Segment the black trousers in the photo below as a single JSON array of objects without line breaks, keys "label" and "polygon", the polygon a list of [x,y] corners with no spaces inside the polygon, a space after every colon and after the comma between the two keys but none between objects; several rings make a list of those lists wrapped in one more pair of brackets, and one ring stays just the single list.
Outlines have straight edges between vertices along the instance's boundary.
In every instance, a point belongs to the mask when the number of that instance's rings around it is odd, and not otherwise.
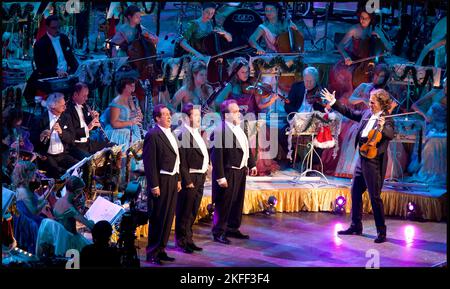
[{"label": "black trousers", "polygon": [[161,174],[159,180],[160,196],[156,197],[152,195],[149,188],[148,202],[149,216],[149,230],[148,235],[147,256],[151,255],[154,256],[163,251],[167,244],[172,226],[178,193],[177,191],[178,173],[173,176]]},{"label": "black trousers", "polygon": [[351,187],[352,205],[352,224],[355,226],[362,226],[362,195],[367,189],[370,197],[374,218],[378,232],[386,232],[383,202],[381,198],[381,192],[384,181],[385,170],[383,168],[383,156],[380,156],[373,159],[369,159],[359,156],[359,159],[356,165]]},{"label": "black trousers", "polygon": [[40,162],[40,167],[45,170],[48,177],[54,178],[58,178],[65,174],[67,169],[68,169],[80,161],[75,158],[67,152],[63,152],[63,153],[55,155],[47,154],[47,159]]},{"label": "black trousers", "polygon": [[97,152],[105,148],[106,147],[110,147],[114,145],[113,143],[103,142],[104,141],[99,141],[88,139],[88,141],[84,143],[80,143],[74,142],[73,146],[70,150],[70,154],[76,158],[81,159],[88,157]]},{"label": "black trousers", "polygon": [[175,231],[175,239],[177,244],[182,247],[188,244],[193,244],[193,236],[192,227],[195,221],[200,205],[203,194],[205,179],[206,181],[206,174],[192,173],[190,177],[194,185],[194,188],[183,188],[178,195],[177,202],[176,210]]},{"label": "black trousers", "polygon": [[243,205],[244,204],[246,177],[249,168],[245,167],[241,169],[225,169],[225,177],[228,184],[228,188],[221,188],[215,180],[213,180],[212,193],[213,202],[215,203],[215,207],[213,225],[212,231],[213,235],[217,236],[226,232],[237,231],[241,225]]}]

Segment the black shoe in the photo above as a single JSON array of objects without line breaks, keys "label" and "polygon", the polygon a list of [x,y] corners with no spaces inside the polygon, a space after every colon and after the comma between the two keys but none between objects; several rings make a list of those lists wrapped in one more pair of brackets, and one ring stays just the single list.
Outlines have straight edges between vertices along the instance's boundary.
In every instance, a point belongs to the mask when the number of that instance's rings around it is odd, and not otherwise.
[{"label": "black shoe", "polygon": [[172,262],[175,261],[175,258],[171,257],[168,256],[166,252],[161,252],[158,254],[158,258],[163,261],[168,261]]},{"label": "black shoe", "polygon": [[226,233],[226,236],[229,237],[240,239],[249,239],[249,235],[242,234],[239,230],[237,231],[231,231]]},{"label": "black shoe", "polygon": [[177,247],[184,253],[191,254],[195,251],[192,248],[187,245],[183,246],[181,246],[177,245]]},{"label": "black shoe", "polygon": [[226,234],[223,234],[219,235],[214,235],[214,241],[224,244],[228,244],[227,245],[231,243],[231,241],[224,235]]},{"label": "black shoe", "polygon": [[373,241],[376,243],[381,243],[386,242],[386,233],[378,233],[377,238]]},{"label": "black shoe", "polygon": [[362,227],[350,226],[347,230],[339,231],[338,230],[338,235],[351,235],[355,234],[358,235],[362,235]]},{"label": "black shoe", "polygon": [[193,243],[190,243],[186,245],[188,246],[188,247],[194,251],[201,251],[204,249],[200,247],[199,247]]},{"label": "black shoe", "polygon": [[148,254],[146,261],[151,263],[154,264],[159,265],[163,265],[163,263],[162,263],[160,258],[156,256],[149,256]]}]

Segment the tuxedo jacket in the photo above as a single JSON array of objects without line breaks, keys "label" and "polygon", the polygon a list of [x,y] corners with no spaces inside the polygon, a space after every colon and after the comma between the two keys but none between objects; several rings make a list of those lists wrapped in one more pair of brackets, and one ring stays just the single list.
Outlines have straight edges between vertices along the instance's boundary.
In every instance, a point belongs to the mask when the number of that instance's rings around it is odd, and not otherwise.
[{"label": "tuxedo jacket", "polygon": [[[58,63],[57,56],[50,37],[46,33],[35,43],[34,48],[34,60],[36,67],[37,79],[57,76],[56,72]],[[78,62],[75,57],[68,37],[64,34],[60,34],[60,42],[61,46],[68,68],[68,73],[73,74],[77,70],[78,66]]]},{"label": "tuxedo jacket", "polygon": [[[84,137],[86,137],[85,129],[81,127],[80,120],[78,113],[75,107],[75,103],[73,101],[69,101],[67,105],[67,107],[63,115],[65,118],[69,118],[70,122],[69,122],[71,126],[70,129],[74,136],[74,140],[79,140]],[[87,126],[93,119],[93,118],[88,111],[85,105],[82,106],[82,112]]]},{"label": "tuxedo jacket", "polygon": [[[40,136],[41,132],[45,130],[50,129],[50,122],[48,114],[48,110],[44,110],[40,117],[35,119],[35,126],[30,127],[30,139],[34,146],[36,152],[43,154],[47,154],[48,149],[50,144],[50,140],[45,144],[40,141]],[[64,146],[64,152],[68,152],[69,146],[75,141],[74,135],[70,128],[73,126],[71,123],[69,118],[64,117],[64,112],[60,117],[58,121],[61,126],[62,132],[59,136]]]},{"label": "tuxedo jacket", "polygon": [[[143,159],[145,174],[146,175],[148,191],[150,192],[151,189],[160,186],[159,182],[160,170],[163,170],[171,172],[174,168],[176,160],[176,154],[169,140],[157,124],[156,126],[148,131],[144,139],[143,152]],[[181,182],[181,177],[179,173],[179,179]]]},{"label": "tuxedo jacket", "polygon": [[[361,110],[353,110],[345,106],[338,101],[331,107],[343,115],[352,120],[359,122],[358,133],[357,133],[354,145],[356,148],[360,141],[362,132],[366,125],[372,115],[371,109]],[[381,156],[387,157],[387,154],[386,154],[390,140],[394,138],[395,131],[394,128],[394,123],[392,118],[386,118],[384,126],[382,132],[382,137],[381,141],[377,144],[377,156]]]},{"label": "tuxedo jacket", "polygon": [[[220,179],[225,177],[225,169],[229,169],[233,167],[239,167],[244,154],[243,150],[234,134],[228,126],[223,120],[219,126],[214,130],[212,137],[213,145],[211,155],[211,160],[213,168],[213,179],[215,180]],[[253,168],[256,164],[251,152],[250,145],[248,154],[249,156],[247,164],[248,168]],[[247,135],[245,128],[244,130],[245,134]]]},{"label": "tuxedo jacket", "polygon": [[[189,130],[184,126],[183,126],[177,135],[180,145],[179,151],[181,160],[180,169],[183,186],[192,183],[189,171],[191,169],[202,169],[204,157],[199,145]],[[209,151],[208,154],[209,157]]]}]

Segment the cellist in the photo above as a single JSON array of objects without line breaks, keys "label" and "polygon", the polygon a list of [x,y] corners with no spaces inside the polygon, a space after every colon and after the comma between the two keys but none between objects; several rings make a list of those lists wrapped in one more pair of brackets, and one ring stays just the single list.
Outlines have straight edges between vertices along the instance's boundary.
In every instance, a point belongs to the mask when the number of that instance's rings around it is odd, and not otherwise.
[{"label": "cellist", "polygon": [[116,32],[114,36],[111,40],[112,45],[113,45],[111,53],[112,57],[123,56],[128,56],[127,51],[128,45],[138,38],[138,33],[141,33],[141,35],[148,39],[156,46],[158,39],[156,35],[152,33],[146,28],[141,24],[141,13],[140,8],[134,5],[129,5],[124,13],[125,24],[120,25],[116,28]]}]

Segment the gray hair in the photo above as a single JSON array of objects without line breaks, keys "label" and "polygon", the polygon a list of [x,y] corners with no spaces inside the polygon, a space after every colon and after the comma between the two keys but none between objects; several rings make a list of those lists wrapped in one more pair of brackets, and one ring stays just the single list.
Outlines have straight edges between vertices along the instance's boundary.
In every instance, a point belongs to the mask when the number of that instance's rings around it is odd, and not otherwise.
[{"label": "gray hair", "polygon": [[64,98],[64,94],[63,94],[59,92],[56,92],[49,95],[46,101],[46,106],[48,109],[53,108],[55,107],[57,102],[62,98]]},{"label": "gray hair", "polygon": [[311,66],[306,68],[303,71],[303,77],[308,74],[313,76],[317,84],[319,81],[319,74],[318,70],[314,67]]}]

